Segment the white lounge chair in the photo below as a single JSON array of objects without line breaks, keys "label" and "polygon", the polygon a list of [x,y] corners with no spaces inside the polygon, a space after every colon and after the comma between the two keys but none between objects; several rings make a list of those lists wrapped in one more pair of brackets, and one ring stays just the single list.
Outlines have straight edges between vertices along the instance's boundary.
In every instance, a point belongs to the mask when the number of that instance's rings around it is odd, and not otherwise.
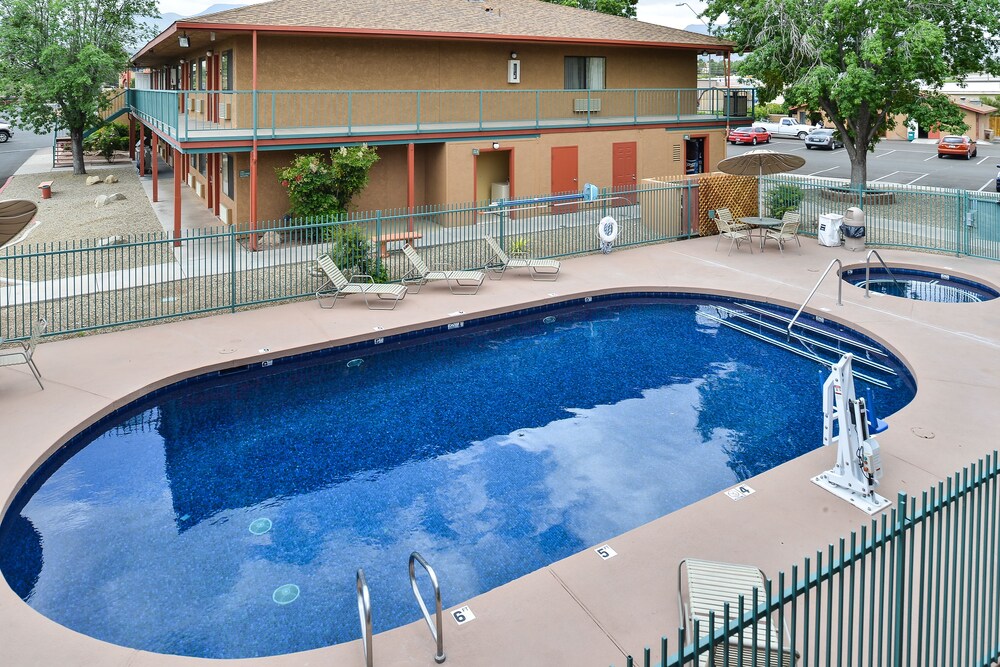
[{"label": "white lounge chair", "polygon": [[[395,308],[396,304],[406,296],[407,289],[404,285],[389,283],[383,284],[374,282],[373,278],[366,274],[356,274],[351,281],[347,279],[329,255],[323,254],[317,260],[320,267],[329,279],[316,293],[316,297],[321,307],[329,309],[335,307],[337,300],[352,294],[362,294],[369,309],[382,310],[390,310]],[[323,306],[323,299],[333,297],[333,303],[329,306]],[[385,301],[390,301],[390,305],[377,305]],[[377,300],[371,301],[369,296],[377,296]]]},{"label": "white lounge chair", "polygon": [[39,339],[47,325],[45,319],[41,319],[32,325],[28,341],[20,341],[17,347],[6,349],[0,349],[0,367],[26,364],[41,388],[45,390],[41,380],[41,375],[33,359],[33,355]]},{"label": "white lounge chair", "polygon": [[486,265],[486,269],[492,279],[502,279],[503,275],[508,268],[524,268],[528,270],[534,280],[542,280],[553,281],[557,280],[561,264],[557,261],[548,259],[535,259],[526,257],[521,253],[513,253],[513,256],[507,254],[493,237],[484,234],[484,239],[492,254]]},{"label": "white lounge chair", "polygon": [[764,242],[770,239],[776,241],[782,254],[784,242],[794,239],[801,250],[801,243],[798,237],[798,231],[801,221],[801,216],[799,213],[790,211],[783,214],[781,228],[768,230],[765,234]]},{"label": "white lounge chair", "polygon": [[[724,604],[729,603],[730,622],[737,620],[740,613],[739,596],[744,597],[743,614],[753,611],[753,589],[758,588],[758,605],[765,601],[765,580],[762,570],[752,566],[684,558],[678,568],[678,599],[682,621],[689,641],[694,641],[693,624],[696,619],[699,623],[699,638],[707,637],[713,632],[708,618],[713,610],[716,629],[725,625]],[[720,667],[725,664],[727,652],[729,665],[757,665],[761,667],[792,667],[798,656],[779,643],[778,621],[762,619],[757,622],[755,644],[753,626],[743,629],[742,643],[739,634],[734,634],[724,646],[713,647],[703,656],[700,664]],[[786,641],[791,637],[788,628],[784,627],[784,637]],[[742,663],[738,662],[742,653]]]},{"label": "white lounge chair", "polygon": [[485,273],[481,271],[455,270],[431,270],[411,245],[405,243],[403,250],[405,256],[412,266],[412,270],[403,277],[403,284],[415,293],[419,293],[420,288],[429,282],[444,280],[453,294],[473,295],[477,293],[485,278]]}]

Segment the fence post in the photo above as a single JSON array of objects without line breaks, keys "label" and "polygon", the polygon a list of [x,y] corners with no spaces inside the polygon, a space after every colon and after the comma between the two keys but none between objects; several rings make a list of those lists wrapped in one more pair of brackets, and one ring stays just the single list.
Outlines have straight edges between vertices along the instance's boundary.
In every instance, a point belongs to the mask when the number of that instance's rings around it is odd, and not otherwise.
[{"label": "fence post", "polygon": [[956,190],[957,198],[956,244],[956,257],[960,257],[962,253],[964,230],[967,228],[965,224],[967,220],[971,222],[969,218],[970,212],[968,195],[967,191],[961,190]]},{"label": "fence post", "polygon": [[905,631],[904,622],[906,615],[905,603],[906,559],[906,538],[908,510],[907,503],[908,499],[905,493],[899,492],[897,498],[897,524],[893,527],[895,546],[895,572],[893,608],[893,617],[892,663],[893,667],[902,667],[902,660],[904,649],[904,637]]},{"label": "fence post", "polygon": [[381,219],[382,217],[381,210],[377,210],[376,213],[376,268],[378,273],[381,273],[382,266],[381,239]]},{"label": "fence post", "polygon": [[236,256],[237,256],[236,249],[237,239],[236,232],[237,222],[230,226],[230,266],[229,270],[230,278],[230,306],[231,312],[236,312],[237,293],[236,284],[237,277]]}]

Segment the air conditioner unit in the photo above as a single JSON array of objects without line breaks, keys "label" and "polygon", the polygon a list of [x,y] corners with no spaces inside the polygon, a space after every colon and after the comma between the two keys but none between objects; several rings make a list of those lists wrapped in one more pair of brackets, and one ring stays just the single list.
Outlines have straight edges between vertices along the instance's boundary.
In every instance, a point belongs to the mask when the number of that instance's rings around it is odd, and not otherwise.
[{"label": "air conditioner unit", "polygon": [[195,101],[190,95],[187,99],[187,110],[190,111],[194,110],[194,105]]},{"label": "air conditioner unit", "polygon": [[222,222],[227,225],[232,224],[231,217],[232,219],[232,213],[230,209],[225,205],[220,203],[219,208],[219,217]]},{"label": "air conditioner unit", "polygon": [[595,112],[601,112],[601,99],[599,98],[576,98],[574,101],[574,112],[578,113]]},{"label": "air conditioner unit", "polygon": [[228,120],[230,117],[230,105],[225,102],[219,102],[219,111],[218,116],[220,120]]},{"label": "air conditioner unit", "polygon": [[201,99],[197,99],[196,101],[195,99],[195,112],[197,113],[201,113],[202,111],[203,102]]},{"label": "air conditioner unit", "polygon": [[188,186],[194,188],[195,186],[195,181],[192,173],[189,173],[187,177],[187,182]]},{"label": "air conditioner unit", "polygon": [[195,188],[196,194],[200,197],[204,196],[203,195],[204,189],[204,184],[200,181],[196,181]]}]

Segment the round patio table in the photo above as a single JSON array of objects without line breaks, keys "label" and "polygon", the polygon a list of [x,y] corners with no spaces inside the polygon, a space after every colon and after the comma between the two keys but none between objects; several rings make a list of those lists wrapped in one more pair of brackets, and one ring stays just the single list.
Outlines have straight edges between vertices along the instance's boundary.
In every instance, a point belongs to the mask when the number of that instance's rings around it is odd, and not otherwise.
[{"label": "round patio table", "polygon": [[740,222],[751,225],[760,230],[760,248],[763,253],[766,232],[767,230],[776,228],[781,226],[782,220],[777,218],[756,216],[740,217]]}]

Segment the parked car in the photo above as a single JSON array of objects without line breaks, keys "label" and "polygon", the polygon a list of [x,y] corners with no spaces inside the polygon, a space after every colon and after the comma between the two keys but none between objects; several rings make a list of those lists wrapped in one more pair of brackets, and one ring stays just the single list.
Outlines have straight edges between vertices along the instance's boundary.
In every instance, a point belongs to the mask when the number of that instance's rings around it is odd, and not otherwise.
[{"label": "parked car", "polygon": [[4,143],[8,141],[13,135],[10,124],[2,122],[0,122],[0,143]]},{"label": "parked car", "polygon": [[756,127],[740,127],[731,130],[727,138],[728,141],[734,145],[739,144],[748,144],[755,145],[758,143],[769,143],[771,139],[771,135],[769,131],[764,128]]},{"label": "parked car", "polygon": [[769,122],[761,121],[753,123],[753,126],[766,129],[772,136],[781,137],[803,139],[814,129],[812,126],[797,122],[794,118],[788,117],[784,117],[778,122]]},{"label": "parked car", "polygon": [[967,160],[977,156],[977,150],[976,141],[967,136],[947,135],[940,139],[937,145],[937,150],[938,158],[942,158],[947,155],[964,156]]},{"label": "parked car", "polygon": [[807,149],[818,148],[825,148],[831,150],[844,147],[844,143],[840,139],[839,133],[833,129],[816,129],[805,138],[805,145]]}]

